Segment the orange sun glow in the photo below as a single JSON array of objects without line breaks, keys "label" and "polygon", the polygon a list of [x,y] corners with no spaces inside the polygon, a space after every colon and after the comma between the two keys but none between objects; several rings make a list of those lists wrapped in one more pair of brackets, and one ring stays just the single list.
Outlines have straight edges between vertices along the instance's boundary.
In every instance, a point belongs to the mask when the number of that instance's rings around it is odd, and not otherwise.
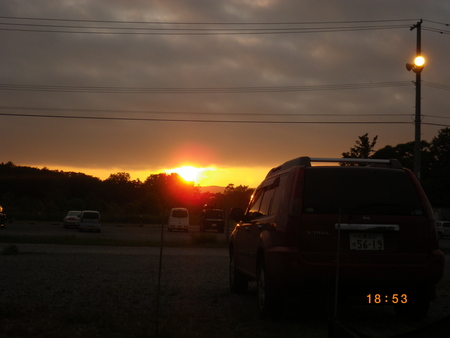
[{"label": "orange sun glow", "polygon": [[203,179],[205,179],[207,175],[206,172],[208,171],[215,170],[212,168],[198,168],[193,166],[189,166],[185,165],[187,166],[183,166],[165,171],[167,173],[176,173],[182,177],[185,181],[189,182],[193,182],[197,184],[201,183]]}]

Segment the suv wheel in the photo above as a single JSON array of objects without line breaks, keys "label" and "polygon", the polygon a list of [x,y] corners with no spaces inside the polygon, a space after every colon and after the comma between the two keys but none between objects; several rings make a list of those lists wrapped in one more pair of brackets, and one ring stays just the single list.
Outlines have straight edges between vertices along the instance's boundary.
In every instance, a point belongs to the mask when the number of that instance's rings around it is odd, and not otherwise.
[{"label": "suv wheel", "polygon": [[243,293],[247,291],[248,287],[248,279],[244,276],[238,271],[236,269],[234,256],[232,248],[230,251],[229,270],[229,276],[230,290],[235,293]]},{"label": "suv wheel", "polygon": [[283,305],[282,300],[277,298],[274,291],[269,278],[268,279],[267,271],[265,265],[264,259],[261,259],[258,265],[257,276],[257,300],[258,312],[260,317],[264,318],[270,316],[275,316],[281,313]]}]

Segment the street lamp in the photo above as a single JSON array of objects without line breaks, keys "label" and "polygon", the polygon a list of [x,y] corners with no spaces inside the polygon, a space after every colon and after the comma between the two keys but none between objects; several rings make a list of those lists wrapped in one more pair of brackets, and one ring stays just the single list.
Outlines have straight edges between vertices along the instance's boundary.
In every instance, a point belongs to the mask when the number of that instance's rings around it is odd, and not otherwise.
[{"label": "street lamp", "polygon": [[425,64],[425,58],[422,56],[420,55],[415,58],[413,63],[407,63],[406,66],[407,70],[409,71],[413,70],[412,71],[416,73],[420,73],[423,69]]},{"label": "street lamp", "polygon": [[411,30],[417,28],[417,40],[416,57],[413,63],[407,63],[406,67],[408,71],[412,71],[416,73],[416,78],[415,85],[416,89],[415,106],[415,131],[414,154],[414,174],[420,182],[421,176],[420,171],[421,161],[421,73],[424,67],[425,60],[421,54],[421,29],[422,19],[417,24],[412,26]]}]

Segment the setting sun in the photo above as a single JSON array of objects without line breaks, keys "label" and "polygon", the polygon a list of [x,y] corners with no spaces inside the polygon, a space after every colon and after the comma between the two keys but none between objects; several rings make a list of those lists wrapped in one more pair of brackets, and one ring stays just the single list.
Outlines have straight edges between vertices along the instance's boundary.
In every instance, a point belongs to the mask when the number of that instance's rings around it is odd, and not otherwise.
[{"label": "setting sun", "polygon": [[212,168],[198,168],[191,166],[184,166],[173,169],[167,170],[164,172],[169,173],[176,173],[182,177],[185,181],[189,182],[193,182],[196,184],[200,184],[206,177],[207,179],[207,172],[209,171],[213,171],[216,169]]}]

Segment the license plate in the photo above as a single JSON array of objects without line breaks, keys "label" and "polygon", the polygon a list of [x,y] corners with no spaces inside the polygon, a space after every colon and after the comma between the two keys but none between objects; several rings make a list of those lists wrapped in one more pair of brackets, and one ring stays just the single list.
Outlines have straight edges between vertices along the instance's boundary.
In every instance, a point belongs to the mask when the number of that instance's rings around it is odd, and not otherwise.
[{"label": "license plate", "polygon": [[382,233],[349,233],[350,241],[350,250],[384,250],[384,238]]}]

